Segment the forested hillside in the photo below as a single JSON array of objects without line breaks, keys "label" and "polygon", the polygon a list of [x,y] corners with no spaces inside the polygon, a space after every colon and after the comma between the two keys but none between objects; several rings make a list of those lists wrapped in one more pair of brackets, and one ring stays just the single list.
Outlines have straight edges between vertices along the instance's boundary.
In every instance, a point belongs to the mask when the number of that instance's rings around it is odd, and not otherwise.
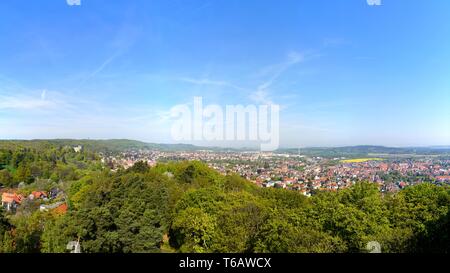
[{"label": "forested hillside", "polygon": [[81,145],[86,150],[93,152],[100,152],[104,153],[111,152],[120,152],[128,150],[145,149],[153,149],[165,151],[178,150],[194,150],[205,149],[202,147],[185,144],[162,144],[148,143],[134,140],[122,139],[96,140],[90,140],[84,139],[80,140],[70,139],[54,139],[50,140],[0,140],[0,149],[6,149],[10,148],[15,149],[18,147],[32,149],[42,149],[58,147],[71,147]]},{"label": "forested hillside", "polygon": [[[0,252],[67,252],[66,246],[69,241],[80,241],[83,252],[247,252],[366,252],[366,244],[371,241],[380,242],[383,252],[449,252],[449,221],[450,191],[448,187],[423,184],[407,188],[396,194],[382,195],[375,184],[359,183],[350,188],[336,192],[320,192],[308,198],[294,191],[259,187],[235,175],[223,176],[197,161],[160,164],[151,168],[143,162],[136,163],[132,168],[113,172],[100,164],[97,154],[86,151],[76,152],[71,148],[50,145],[43,147],[24,147],[11,145],[0,150],[0,182],[5,187],[1,190],[11,189],[25,196],[37,191],[49,191],[56,188],[62,192],[60,199],[67,203],[68,209],[63,213],[53,210],[43,211],[38,208],[44,201],[32,200],[20,206],[15,213],[0,211]],[[19,182],[25,182],[19,187]]]}]

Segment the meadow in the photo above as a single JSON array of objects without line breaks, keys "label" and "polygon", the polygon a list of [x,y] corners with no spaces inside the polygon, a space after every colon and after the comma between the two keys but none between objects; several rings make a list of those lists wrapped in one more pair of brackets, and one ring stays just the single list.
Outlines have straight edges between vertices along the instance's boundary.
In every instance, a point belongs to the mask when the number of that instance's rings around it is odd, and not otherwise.
[{"label": "meadow", "polygon": [[381,161],[384,159],[380,158],[355,158],[357,159],[353,159],[341,160],[342,163],[359,163],[371,161]]}]

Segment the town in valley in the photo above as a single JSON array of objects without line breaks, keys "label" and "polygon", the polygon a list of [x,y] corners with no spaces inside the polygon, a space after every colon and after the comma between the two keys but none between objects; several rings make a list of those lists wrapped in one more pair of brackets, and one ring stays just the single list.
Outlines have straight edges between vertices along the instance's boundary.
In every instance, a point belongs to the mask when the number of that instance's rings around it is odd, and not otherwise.
[{"label": "town in valley", "polygon": [[205,162],[212,168],[225,175],[235,173],[248,180],[262,187],[270,187],[281,188],[299,191],[309,197],[315,190],[336,190],[350,187],[358,182],[367,181],[378,184],[381,192],[395,192],[409,186],[426,182],[437,184],[450,184],[450,157],[434,155],[378,155],[381,157],[354,158],[340,157],[327,157],[302,155],[302,150],[298,149],[297,153],[246,151],[218,151],[212,150],[178,151],[134,150],[119,153],[112,155],[103,155],[102,162],[114,170],[121,168],[129,168],[139,161],[144,161],[152,167],[160,162],[175,161],[189,161],[193,160]]}]

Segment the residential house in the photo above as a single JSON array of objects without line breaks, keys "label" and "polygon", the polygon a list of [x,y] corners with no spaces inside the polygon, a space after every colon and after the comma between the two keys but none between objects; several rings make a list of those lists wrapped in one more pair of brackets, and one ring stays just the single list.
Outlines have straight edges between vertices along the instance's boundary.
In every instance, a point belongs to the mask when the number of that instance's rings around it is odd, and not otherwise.
[{"label": "residential house", "polygon": [[82,151],[83,147],[81,145],[77,145],[79,146],[73,147],[73,148],[76,153],[78,153]]},{"label": "residential house", "polygon": [[66,202],[61,201],[53,204],[47,205],[41,205],[40,207],[40,211],[43,212],[49,211],[52,210],[52,211],[54,210],[57,212],[65,213],[66,212],[68,207],[67,206]]},{"label": "residential house", "polygon": [[47,193],[46,193],[42,191],[34,191],[30,194],[29,199],[47,199],[48,197]]},{"label": "residential house", "polygon": [[1,199],[2,207],[8,211],[14,211],[21,203],[23,199],[23,196],[15,193],[11,193],[5,192],[2,195],[2,201]]}]

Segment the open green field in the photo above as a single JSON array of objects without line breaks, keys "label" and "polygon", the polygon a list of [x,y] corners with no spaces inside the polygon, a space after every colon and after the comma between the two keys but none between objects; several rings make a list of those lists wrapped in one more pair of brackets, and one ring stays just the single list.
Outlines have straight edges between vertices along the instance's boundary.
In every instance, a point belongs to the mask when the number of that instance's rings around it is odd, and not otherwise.
[{"label": "open green field", "polygon": [[371,161],[381,161],[384,159],[380,158],[359,158],[355,159],[351,159],[345,160],[341,160],[342,163],[359,163]]}]

